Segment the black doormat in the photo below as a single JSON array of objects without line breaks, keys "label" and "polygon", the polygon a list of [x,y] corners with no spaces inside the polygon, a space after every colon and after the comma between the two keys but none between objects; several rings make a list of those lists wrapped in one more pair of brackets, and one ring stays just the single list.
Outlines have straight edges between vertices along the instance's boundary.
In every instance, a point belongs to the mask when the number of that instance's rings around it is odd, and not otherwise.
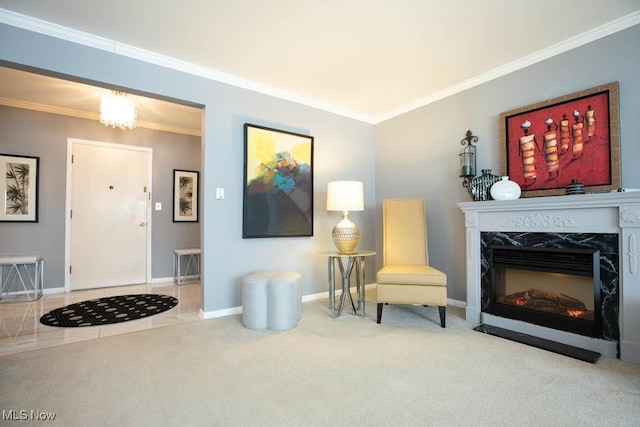
[{"label": "black doormat", "polygon": [[126,295],[107,297],[84,301],[53,310],[43,315],[40,319],[40,323],[50,326],[59,327],[78,327],[93,326],[117,323],[144,318],[169,310],[178,304],[178,300],[172,296],[155,294],[138,294],[136,295]]},{"label": "black doormat", "polygon": [[541,338],[485,324],[481,324],[473,329],[474,330],[507,339],[517,342],[560,354],[590,363],[596,363],[602,354],[596,352]]}]

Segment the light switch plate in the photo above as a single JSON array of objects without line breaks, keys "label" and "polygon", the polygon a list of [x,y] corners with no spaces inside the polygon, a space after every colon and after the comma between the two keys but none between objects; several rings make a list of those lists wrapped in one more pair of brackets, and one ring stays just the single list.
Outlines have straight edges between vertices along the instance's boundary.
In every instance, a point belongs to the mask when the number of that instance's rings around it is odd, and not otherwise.
[{"label": "light switch plate", "polygon": [[224,199],[224,188],[216,188],[216,199],[220,200]]},{"label": "light switch plate", "polygon": [[156,202],[155,205],[155,209],[156,211],[160,211],[162,210],[162,206],[161,202]]}]

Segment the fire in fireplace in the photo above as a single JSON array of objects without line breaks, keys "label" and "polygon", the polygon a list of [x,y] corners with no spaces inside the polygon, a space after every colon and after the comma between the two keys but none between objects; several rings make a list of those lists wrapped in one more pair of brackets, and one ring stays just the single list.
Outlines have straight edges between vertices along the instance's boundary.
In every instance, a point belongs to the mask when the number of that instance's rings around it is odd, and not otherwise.
[{"label": "fire in fireplace", "polygon": [[599,288],[599,250],[590,249],[525,248],[513,246],[491,245],[490,250],[493,289],[492,294],[493,314],[592,337],[600,337],[601,326]]},{"label": "fire in fireplace", "polygon": [[587,308],[585,303],[580,300],[561,293],[548,292],[533,288],[512,294],[498,297],[497,304],[507,304],[532,310],[536,310],[555,315],[594,321],[595,317],[595,311]]}]

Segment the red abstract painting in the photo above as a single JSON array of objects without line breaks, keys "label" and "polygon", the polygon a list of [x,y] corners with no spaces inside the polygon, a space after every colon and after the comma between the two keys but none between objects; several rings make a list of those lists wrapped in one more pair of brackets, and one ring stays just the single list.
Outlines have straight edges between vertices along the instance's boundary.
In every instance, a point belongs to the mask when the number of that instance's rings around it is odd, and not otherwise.
[{"label": "red abstract painting", "polygon": [[[523,192],[541,190],[557,190],[552,194],[562,194],[563,190],[575,180],[589,187],[599,188],[619,185],[619,174],[615,173],[616,164],[620,161],[612,150],[611,105],[611,92],[609,88],[577,97],[568,96],[558,102],[543,103],[502,114],[504,139],[506,146],[503,171],[522,188]],[[617,111],[617,90],[615,98]]]}]

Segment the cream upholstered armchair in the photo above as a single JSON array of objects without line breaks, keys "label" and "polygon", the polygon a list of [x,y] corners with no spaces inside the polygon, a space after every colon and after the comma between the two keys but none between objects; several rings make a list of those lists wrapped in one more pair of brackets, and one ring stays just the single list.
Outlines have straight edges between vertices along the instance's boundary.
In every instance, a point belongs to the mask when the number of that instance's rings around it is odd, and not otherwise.
[{"label": "cream upholstered armchair", "polygon": [[439,310],[441,327],[445,327],[447,296],[447,275],[429,265],[425,205],[424,199],[384,199],[383,204],[383,268],[377,272],[377,323],[380,323],[384,304],[417,304],[427,306],[438,306]]}]

